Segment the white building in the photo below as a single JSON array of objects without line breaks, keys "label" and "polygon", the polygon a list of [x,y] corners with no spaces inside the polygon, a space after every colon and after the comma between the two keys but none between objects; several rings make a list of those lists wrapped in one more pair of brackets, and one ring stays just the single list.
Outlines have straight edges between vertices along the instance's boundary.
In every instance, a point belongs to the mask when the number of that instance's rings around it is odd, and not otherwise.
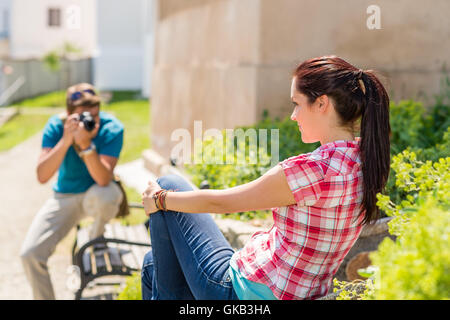
[{"label": "white building", "polygon": [[[155,0],[0,0],[0,59],[10,61],[39,60],[51,51],[60,49],[67,43],[82,50],[76,58],[92,58],[90,77],[95,86],[101,90],[139,90],[143,96],[149,96],[151,92],[151,77],[153,62],[153,16]],[[16,78],[20,68],[15,64]],[[10,83],[14,79],[9,79],[6,83]],[[9,84],[3,84],[3,90]],[[21,96],[26,94],[23,89]]]},{"label": "white building", "polygon": [[153,63],[153,18],[154,0],[97,0],[98,52],[94,60],[94,82],[97,87],[104,90],[140,90],[144,96],[150,96],[151,78]]},{"label": "white building", "polygon": [[81,55],[87,57],[91,56],[95,54],[97,45],[96,20],[96,2],[91,0],[12,0],[11,11],[11,20],[9,42],[10,40],[10,57],[13,59],[21,59],[40,58],[51,51],[60,48],[66,43],[70,44],[81,49]]}]

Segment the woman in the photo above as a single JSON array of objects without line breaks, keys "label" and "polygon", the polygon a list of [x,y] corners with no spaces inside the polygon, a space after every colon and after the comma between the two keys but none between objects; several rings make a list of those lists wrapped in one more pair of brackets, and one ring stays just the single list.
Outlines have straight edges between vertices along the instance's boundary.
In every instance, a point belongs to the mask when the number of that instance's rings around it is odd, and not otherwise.
[{"label": "woman", "polygon": [[[143,202],[146,213],[150,215],[150,229],[152,249],[145,258],[142,274],[143,299],[315,299],[328,294],[334,274],[358,237],[363,225],[377,219],[376,194],[384,189],[389,173],[390,158],[389,98],[384,87],[372,71],[362,71],[334,55],[307,60],[297,67],[292,77],[291,96],[294,107],[291,119],[297,122],[304,144],[320,141],[321,146],[312,153],[298,155],[283,161],[255,181],[225,190],[206,190],[192,191],[187,182],[177,176],[167,176],[152,182],[143,194]],[[241,212],[273,207],[274,225],[268,232],[256,232],[241,250],[235,252],[224,238],[212,219],[206,212],[221,213]],[[360,138],[354,137],[357,120],[360,120]],[[183,192],[166,192],[172,190]]]}]

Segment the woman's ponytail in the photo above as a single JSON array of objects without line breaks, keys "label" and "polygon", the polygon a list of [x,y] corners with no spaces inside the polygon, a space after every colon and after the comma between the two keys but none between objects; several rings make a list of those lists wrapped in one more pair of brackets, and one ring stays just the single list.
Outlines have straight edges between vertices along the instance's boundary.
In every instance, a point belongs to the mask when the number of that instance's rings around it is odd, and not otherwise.
[{"label": "woman's ponytail", "polygon": [[320,96],[325,94],[333,99],[335,110],[339,114],[342,126],[348,126],[353,130],[355,122],[361,118],[360,131],[360,148],[363,178],[363,197],[361,205],[361,214],[365,215],[361,223],[368,223],[378,218],[379,211],[376,205],[376,194],[383,191],[388,179],[390,166],[390,148],[389,97],[384,87],[372,70],[364,71],[335,56],[325,56],[311,59],[300,64],[292,74],[295,78],[298,92],[305,94],[311,104]]},{"label": "woman's ponytail", "polygon": [[384,87],[374,73],[370,70],[361,73],[360,78],[365,88],[365,97],[361,112],[360,147],[362,166],[364,190],[362,205],[365,210],[365,215],[363,223],[368,223],[377,219],[379,215],[379,211],[376,205],[377,200],[376,194],[383,191],[388,179],[390,166],[390,134],[389,111],[389,97]]}]

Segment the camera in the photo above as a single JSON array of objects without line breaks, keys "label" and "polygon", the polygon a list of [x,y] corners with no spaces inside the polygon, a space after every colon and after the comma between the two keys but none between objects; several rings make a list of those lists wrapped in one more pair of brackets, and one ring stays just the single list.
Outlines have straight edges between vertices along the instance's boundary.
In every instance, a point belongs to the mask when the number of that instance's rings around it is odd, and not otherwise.
[{"label": "camera", "polygon": [[92,131],[95,127],[96,123],[90,112],[86,111],[79,115],[79,121],[83,122],[84,126],[84,128],[88,131]]}]

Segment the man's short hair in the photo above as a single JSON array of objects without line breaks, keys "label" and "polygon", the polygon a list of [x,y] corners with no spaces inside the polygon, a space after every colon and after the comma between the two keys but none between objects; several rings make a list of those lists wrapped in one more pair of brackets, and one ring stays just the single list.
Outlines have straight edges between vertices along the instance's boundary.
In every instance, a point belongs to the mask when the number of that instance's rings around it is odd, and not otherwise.
[{"label": "man's short hair", "polygon": [[100,106],[100,102],[101,102],[100,98],[97,94],[94,86],[88,83],[79,83],[68,88],[66,95],[66,103],[67,109],[70,115],[78,106],[95,107]]}]

